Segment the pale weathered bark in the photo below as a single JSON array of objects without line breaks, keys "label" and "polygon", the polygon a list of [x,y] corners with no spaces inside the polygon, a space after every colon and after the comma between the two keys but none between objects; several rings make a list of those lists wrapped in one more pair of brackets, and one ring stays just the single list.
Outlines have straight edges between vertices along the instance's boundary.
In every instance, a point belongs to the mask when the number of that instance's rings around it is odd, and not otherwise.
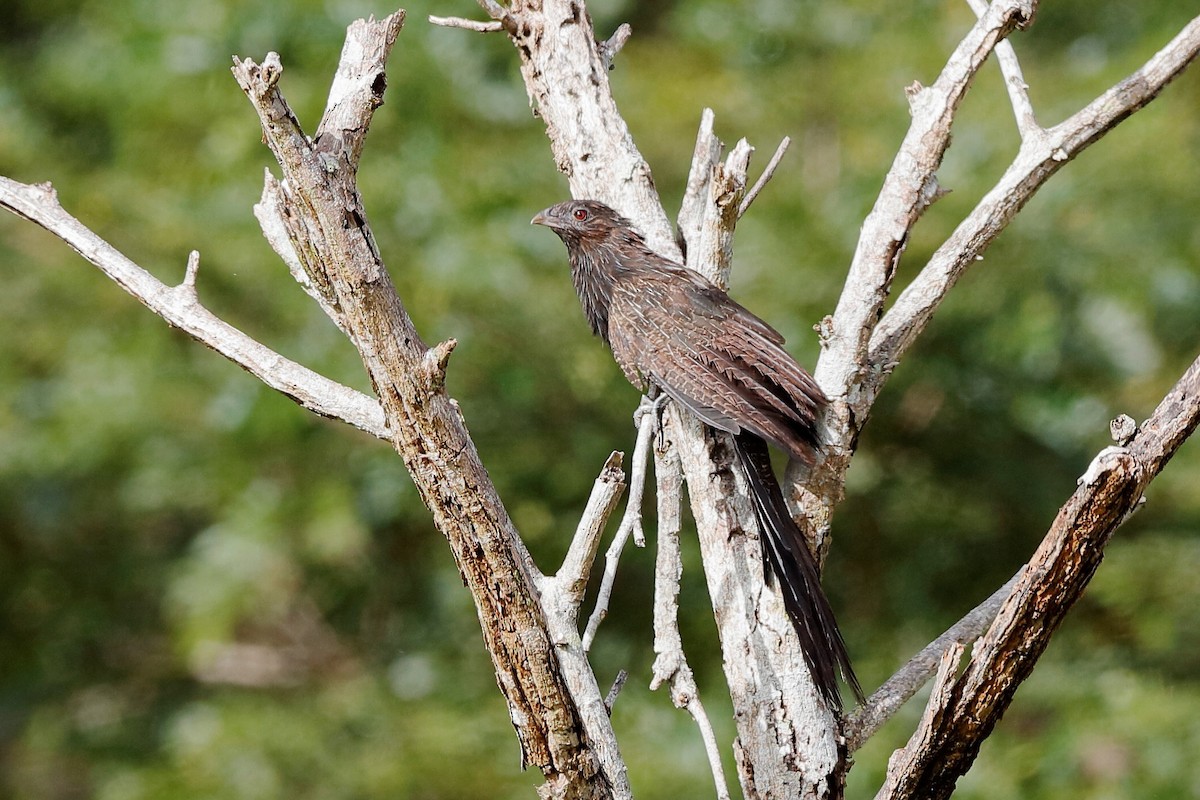
[{"label": "pale weathered bark", "polygon": [[382,409],[375,399],[320,375],[278,354],[217,317],[200,303],[196,290],[200,256],[193,251],[183,282],[177,286],[167,286],[140,267],[62,208],[51,184],[26,185],[0,175],[0,206],[44,228],[61,239],[154,313],[169,323],[237,364],[272,388],[314,413],[343,421],[382,439],[391,438]]},{"label": "pale weathered bark", "polygon": [[[453,342],[431,349],[424,344],[403,306],[380,259],[354,180],[362,142],[386,85],[382,67],[403,21],[402,11],[381,23],[367,23],[351,31],[325,115],[314,139],[306,138],[278,89],[279,59],[268,57],[263,66],[235,58],[234,73],[261,118],[265,139],[283,171],[282,191],[277,195],[291,242],[307,275],[342,321],[359,352],[388,422],[392,441],[450,546],[465,582],[475,600],[484,637],[522,747],[523,758],[546,774],[545,796],[577,798],[610,796],[625,783],[622,763],[610,753],[607,764],[585,738],[585,729],[536,591],[538,576],[467,432],[457,405],[444,392],[444,370]],[[600,697],[594,680],[572,688]]]},{"label": "pale weathered bark", "polygon": [[[627,780],[599,689],[578,645],[573,618],[556,607],[547,616],[537,588],[558,589],[558,584],[537,572],[479,460],[456,405],[444,392],[443,379],[453,340],[428,349],[413,326],[379,258],[354,181],[363,141],[386,84],[383,67],[405,18],[400,11],[382,20],[352,24],[322,123],[312,141],[304,135],[277,86],[283,67],[274,53],[261,65],[235,58],[234,73],[261,118],[264,138],[283,170],[283,182],[269,177],[257,213],[269,238],[304,287],[356,344],[379,399],[378,403],[286,360],[212,316],[198,304],[195,287],[200,259],[193,253],[183,284],[173,288],[162,285],[62,210],[49,186],[27,186],[0,178],[0,204],[56,233],[154,311],[311,410],[347,421],[393,443],[446,538],[475,600],[485,640],[526,761],[545,773],[542,796],[560,798],[629,797]],[[619,459],[611,462],[604,483],[620,485]]]},{"label": "pale weathered bark", "polygon": [[[969,768],[1022,681],[1026,679],[1068,611],[1080,597],[1099,566],[1109,538],[1142,501],[1146,487],[1200,423],[1200,358],[1196,359],[1126,446],[1109,447],[1096,456],[1024,570],[988,632],[975,644],[969,664],[957,678],[951,665],[942,671],[921,724],[907,747],[894,754],[886,783],[877,796],[877,800],[949,798],[959,777]],[[962,650],[952,650],[946,660],[956,665]]]},{"label": "pale weathered bark", "polygon": [[[268,176],[256,213],[269,240],[300,283],[359,349],[379,402],[285,360],[201,308],[195,290],[199,259],[194,253],[180,287],[161,285],[63,210],[48,186],[26,186],[0,177],[0,205],[51,230],[155,312],[317,414],[342,419],[394,444],[449,544],[476,605],[484,638],[527,763],[544,772],[543,797],[631,797],[615,736],[578,630],[579,612],[602,530],[625,484],[618,453],[606,463],[563,565],[552,577],[535,568],[482,465],[455,402],[444,393],[444,372],[454,341],[427,348],[413,326],[379,257],[354,180],[372,113],[382,102],[385,63],[404,20],[400,12],[383,20],[352,24],[323,119],[313,139],[305,137],[277,87],[282,67],[274,53],[261,64],[235,59],[234,73],[261,118],[265,140],[282,167],[283,181]],[[673,627],[678,560],[670,545],[678,530],[676,468],[686,476],[736,716],[739,780],[746,797],[840,797],[847,750],[861,743],[938,665],[936,687],[920,728],[894,760],[880,797],[947,797],[1099,563],[1104,545],[1200,417],[1200,359],[1142,428],[1097,457],[1028,566],[1007,586],[923,652],[848,720],[849,744],[813,686],[778,594],[765,585],[754,519],[726,440],[671,407],[663,436],[676,450],[659,452],[661,555],[656,616],[656,682],[671,683],[673,699],[700,723],[720,796],[724,790],[716,744]],[[1033,20],[1036,0],[969,0],[980,16],[931,87],[910,89],[913,122],[863,230],[838,307],[820,326],[824,351],[815,375],[835,402],[825,421],[826,458],[811,471],[791,467],[801,520],[827,549],[830,514],[842,495],[846,468],[878,392],[954,283],[1045,181],[1070,159],[1158,94],[1200,52],[1200,17],[1135,74],[1056,127],[1039,127],[1006,36]],[[624,25],[607,42],[598,43],[582,0],[516,0],[508,7],[482,0],[491,22],[438,18],[436,22],[486,32],[505,31],[520,52],[523,78],[574,196],[605,201],[635,221],[658,251],[726,283],[731,262],[734,227],[772,169],[747,193],[750,145],[740,141],[724,159],[710,112],[704,112],[676,237],[608,87],[607,70],[631,31]],[[910,229],[941,192],[935,180],[956,110],[992,49],[999,54],[1023,143],[1010,168],[886,313],[881,313]],[[966,643],[977,635],[1003,599],[1003,609],[960,676],[955,673]]]}]

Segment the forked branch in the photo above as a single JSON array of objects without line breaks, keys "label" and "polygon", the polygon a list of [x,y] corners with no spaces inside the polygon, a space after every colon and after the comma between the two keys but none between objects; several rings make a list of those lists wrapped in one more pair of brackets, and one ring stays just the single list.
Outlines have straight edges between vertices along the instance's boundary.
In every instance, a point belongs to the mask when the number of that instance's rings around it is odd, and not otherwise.
[{"label": "forked branch", "polygon": [[1200,51],[1200,17],[1196,18],[1142,67],[1058,125],[1024,139],[1016,158],[998,182],[980,201],[893,304],[872,334],[866,364],[871,367],[858,377],[853,413],[862,420],[890,375],[885,366],[897,363],[924,329],[950,289],[1049,178],[1072,159],[1158,95],[1167,84],[1184,71]]},{"label": "forked branch", "polygon": [[974,648],[967,668],[942,691],[935,691],[925,716],[928,721],[894,760],[887,781],[876,800],[949,797],[958,778],[972,765],[980,746],[1011,702],[1018,686],[1030,674],[1054,632],[1094,575],[1111,535],[1140,503],[1146,487],[1200,423],[1200,361],[1198,357],[1125,447],[1109,447],[1097,455],[1017,581],[993,625]]}]

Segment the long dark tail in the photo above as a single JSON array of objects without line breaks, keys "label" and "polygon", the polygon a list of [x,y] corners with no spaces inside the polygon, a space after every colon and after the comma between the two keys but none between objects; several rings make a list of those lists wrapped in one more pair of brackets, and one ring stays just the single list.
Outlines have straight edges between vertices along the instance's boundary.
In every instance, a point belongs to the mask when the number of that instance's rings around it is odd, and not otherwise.
[{"label": "long dark tail", "polygon": [[837,679],[838,669],[860,702],[865,702],[863,691],[853,671],[845,644],[828,601],[821,587],[815,561],[802,533],[788,511],[779,485],[772,469],[766,442],[754,434],[743,432],[734,437],[735,449],[748,481],[761,534],[765,564],[776,577],[787,611],[799,638],[802,652],[815,684],[830,707],[839,712],[843,707]]}]

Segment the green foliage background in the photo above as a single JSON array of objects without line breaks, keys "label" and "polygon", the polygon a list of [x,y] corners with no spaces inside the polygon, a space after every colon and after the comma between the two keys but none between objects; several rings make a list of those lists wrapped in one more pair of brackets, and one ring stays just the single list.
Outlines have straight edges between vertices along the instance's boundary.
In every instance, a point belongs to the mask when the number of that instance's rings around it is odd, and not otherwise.
[{"label": "green foliage background", "polygon": [[[399,461],[383,443],[308,414],[161,322],[44,231],[3,216],[0,242],[0,796],[18,798],[530,798],[539,776],[524,774],[466,591]],[[1200,81],[1192,73],[1052,180],[952,295],[880,400],[851,473],[827,583],[865,684],[871,687],[1014,572],[1035,545],[1120,412],[1142,420],[1200,349]],[[522,89],[507,39],[429,27],[426,14],[479,14],[465,1],[411,5],[363,162],[362,185],[377,237],[407,306],[428,341],[458,337],[448,384],[513,515],[543,568],[553,568],[607,452],[629,447],[635,395],[581,320],[558,240],[526,222],[566,191]],[[316,125],[347,22],[394,9],[360,0],[253,5],[206,0],[8,0],[0,10],[0,175],[55,184],[67,208],[163,281],[179,282],[189,249],[201,250],[200,295],[216,312],[281,352],[350,385],[367,388],[354,351],[296,287],[261,238],[251,212],[270,161],[253,114],[228,72],[229,55],[282,54],[285,92],[309,131]],[[701,107],[713,106],[723,138],[746,137],[767,153],[784,134],[796,140],[783,168],[741,227],[733,294],[778,327],[804,363],[817,357],[812,325],[834,306],[861,222],[908,122],[903,86],[931,81],[972,18],[963,2],[596,1],[591,9],[602,33],[628,19],[636,30],[612,74],[615,92],[670,209],[678,204]],[[961,798],[1174,798],[1200,795],[1200,539],[1200,450],[1190,442],[1151,489],[1147,506],[1115,538],[1101,572],[959,789]],[[595,657],[600,681],[632,672],[614,715],[639,798],[711,797],[699,736],[665,696],[649,693],[651,552],[628,555]],[[1043,124],[1057,122],[1143,62],[1194,13],[1166,0],[1137,3],[1046,2],[1032,31],[1015,37]],[[996,67],[988,65],[963,110],[940,180],[953,190],[918,227],[900,270],[903,285],[1005,167],[1017,141]],[[721,736],[733,733],[697,554],[687,553],[684,634]],[[869,797],[920,711],[913,703],[859,755],[849,793]]]}]

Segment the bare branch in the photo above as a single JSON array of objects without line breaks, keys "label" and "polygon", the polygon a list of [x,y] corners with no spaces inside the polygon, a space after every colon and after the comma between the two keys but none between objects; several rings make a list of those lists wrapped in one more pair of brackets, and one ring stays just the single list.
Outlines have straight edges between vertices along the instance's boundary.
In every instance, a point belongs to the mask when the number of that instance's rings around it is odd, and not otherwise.
[{"label": "bare branch", "polygon": [[765,186],[769,182],[791,143],[791,138],[785,135],[762,173],[751,189],[747,191],[739,206],[737,215],[739,219],[746,213],[751,205]]},{"label": "bare branch", "polygon": [[1196,18],[1139,70],[1101,95],[1081,111],[1040,135],[1024,140],[1016,158],[1002,177],[939,249],[884,316],[871,338],[868,362],[877,368],[860,378],[865,391],[858,394],[853,408],[861,420],[889,376],[880,366],[897,362],[924,329],[947,292],[1044,183],[1064,165],[1138,109],[1153,100],[1164,87],[1187,67],[1200,51],[1200,17]]},{"label": "bare branch", "polygon": [[935,674],[944,655],[956,645],[968,645],[979,637],[993,621],[1017,580],[1015,576],[919,652],[869,697],[866,704],[858,708],[847,717],[843,727],[849,752],[854,752],[876,732]]},{"label": "bare branch", "polygon": [[705,109],[701,119],[684,198],[679,216],[679,227],[688,266],[704,275],[719,286],[727,286],[733,253],[733,233],[740,215],[738,211],[745,195],[748,166],[754,148],[744,139],[739,140],[723,163],[719,158],[725,147],[713,131],[714,116],[711,109]]},{"label": "bare branch", "polygon": [[[361,153],[375,110],[382,105],[386,82],[385,65],[405,21],[406,12],[400,9],[380,20],[356,20],[349,25],[336,71],[313,143],[314,150],[330,167],[329,160],[336,159],[339,167],[348,175],[356,174]],[[346,189],[357,192],[352,183]]]},{"label": "bare branch", "polygon": [[957,780],[973,763],[980,746],[1032,670],[1064,617],[1085,589],[1099,565],[1105,547],[1114,532],[1141,502],[1146,485],[1160,472],[1183,441],[1200,425],[1200,360],[1196,359],[1127,446],[1105,448],[1089,467],[1074,494],[1060,510],[1047,535],[1027,565],[988,632],[977,642],[967,667],[946,691],[936,693],[925,715],[932,720],[914,735],[903,760],[896,760],[879,800],[949,797]]},{"label": "bare branch", "polygon": [[623,519],[605,555],[605,569],[594,609],[588,621],[582,641],[584,650],[589,651],[599,626],[607,614],[620,556],[631,535],[639,548],[645,546],[641,509],[645,482],[646,468],[649,458],[650,444],[662,404],[667,398],[663,394],[658,400],[653,401],[643,398],[638,410],[638,432],[632,461],[629,494]]},{"label": "bare branch", "polygon": [[625,474],[621,467],[623,454],[615,450],[609,457],[595,483],[562,565],[552,580],[562,588],[569,605],[565,610],[574,617],[584,597],[603,530],[625,487]]},{"label": "bare branch", "polygon": [[[266,142],[283,170],[284,203],[299,225],[287,229],[305,271],[345,315],[346,327],[377,390],[392,433],[391,439],[446,539],[477,607],[484,638],[521,745],[524,762],[536,765],[547,779],[541,790],[544,797],[629,798],[627,777],[595,677],[588,666],[570,614],[547,614],[537,590],[540,578],[468,435],[456,403],[447,396],[438,376],[450,346],[427,348],[409,318],[381,261],[354,179],[359,142],[352,129],[366,130],[378,100],[375,94],[350,91],[359,101],[339,105],[337,114],[327,112],[319,137],[309,142],[277,87],[280,68],[277,57],[261,67],[248,60],[235,60],[234,74],[260,116]],[[389,49],[390,18],[367,26],[378,47]],[[370,61],[378,51],[375,46],[348,46],[342,59],[357,55]],[[381,71],[346,83],[381,88],[387,83]],[[343,65],[338,73],[359,77],[361,68]]]},{"label": "bare branch", "polygon": [[[997,44],[995,51],[1014,113],[1017,126],[1022,139],[1038,135],[1043,131],[1038,124],[1028,93],[1028,86],[1025,82],[1022,69],[1011,42],[1006,39]],[[966,0],[978,18],[982,18],[987,11],[989,3],[985,0]]]},{"label": "bare branch", "polygon": [[887,800],[894,797],[903,776],[907,775],[933,738],[939,708],[951,700],[953,680],[965,649],[964,645],[955,643],[943,653],[936,665],[936,676],[931,694],[917,728],[905,747],[896,751],[890,760],[886,781],[877,794],[875,800]]},{"label": "bare branch", "polygon": [[[958,45],[935,83],[927,89],[915,83],[908,92],[913,120],[871,211],[865,220],[841,297],[823,336],[824,349],[814,374],[818,382],[831,398],[851,398],[863,372],[884,362],[868,360],[868,346],[912,227],[937,195],[935,173],[949,144],[952,120],[973,79],[996,44],[1034,16],[1035,0],[997,0]],[[846,448],[857,437],[848,415],[830,426],[831,444]],[[833,408],[831,414],[845,414],[845,409]]]},{"label": "bare branch", "polygon": [[385,423],[383,412],[376,400],[327,378],[283,357],[217,317],[199,303],[194,284],[199,259],[189,259],[189,269],[182,286],[174,288],[166,286],[106,242],[63,209],[49,184],[25,185],[0,176],[0,205],[56,235],[148,308],[172,325],[229,359],[300,405],[322,416],[342,420],[379,438],[390,439],[392,434]]},{"label": "bare branch", "polygon": [[686,258],[692,248],[699,246],[700,232],[709,198],[709,187],[723,150],[723,145],[714,133],[714,114],[711,108],[705,108],[702,113],[684,194],[677,219],[678,243],[679,249]]},{"label": "bare branch", "polygon": [[860,389],[868,381],[884,382],[896,359],[875,358],[869,349],[911,230],[928,207],[945,193],[935,176],[949,145],[953,119],[973,80],[992,50],[1013,30],[1032,21],[1037,0],[996,0],[956,47],[936,81],[928,89],[915,82],[906,88],[912,121],[871,211],[863,222],[858,243],[834,315],[823,318],[819,328],[822,351],[813,375],[831,401],[821,421],[823,448],[811,470],[795,462],[788,466],[786,481],[800,497],[798,507],[822,560],[831,543],[830,524],[834,510],[844,495],[844,479],[863,424],[869,417],[874,395]]},{"label": "bare branch", "polygon": [[671,699],[675,706],[687,710],[699,728],[711,769],[718,800],[728,800],[729,792],[716,735],[702,703],[692,670],[686,659],[678,626],[678,598],[682,564],[680,548],[682,468],[677,454],[668,440],[665,447],[655,449],[655,469],[658,491],[658,550],[655,573],[654,638],[655,659],[650,689],[657,690],[664,682],[669,682]]},{"label": "bare branch", "polygon": [[427,20],[434,25],[468,30],[483,33],[499,32],[504,30],[503,24],[499,20],[480,21],[456,17],[446,17],[430,15]]},{"label": "bare branch", "polygon": [[[720,633],[724,671],[734,708],[739,735],[735,745],[744,795],[768,796],[764,789],[770,787],[780,797],[823,797],[828,790],[829,779],[839,764],[839,742],[834,734],[839,726],[813,686],[779,592],[763,581],[762,555],[753,521],[742,471],[733,468],[731,449],[693,418],[683,416],[673,405],[667,411],[684,472],[688,478],[690,507],[697,526],[707,586]],[[778,753],[790,751],[803,741],[804,762],[780,764]],[[694,479],[696,473],[704,474],[705,482]]]}]

